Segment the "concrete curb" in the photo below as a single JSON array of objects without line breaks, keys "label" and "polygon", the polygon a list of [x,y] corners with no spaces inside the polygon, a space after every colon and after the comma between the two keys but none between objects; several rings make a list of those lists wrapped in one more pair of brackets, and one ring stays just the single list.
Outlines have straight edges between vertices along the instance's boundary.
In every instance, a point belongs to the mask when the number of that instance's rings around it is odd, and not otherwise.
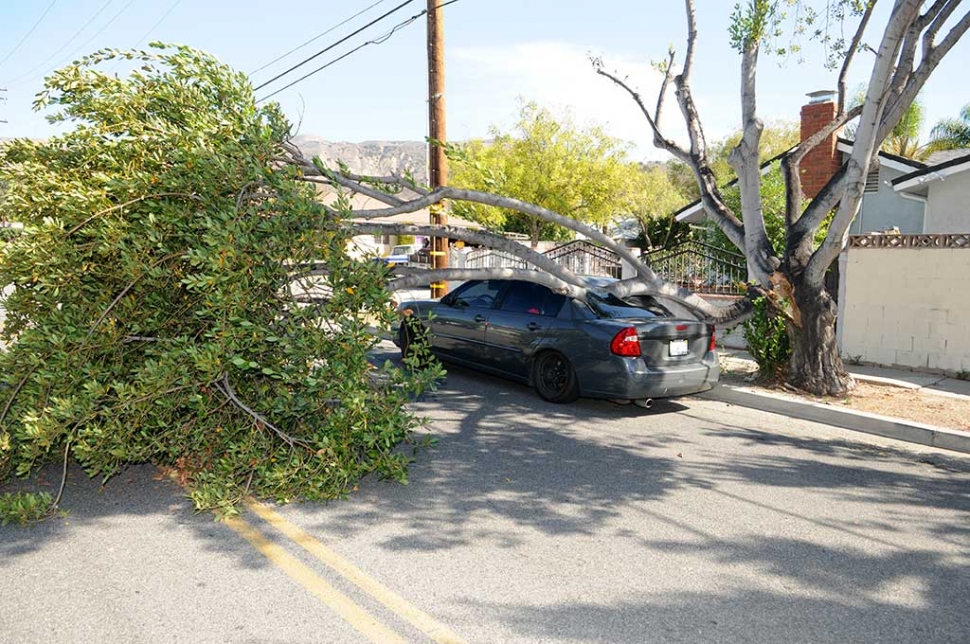
[{"label": "concrete curb", "polygon": [[704,398],[716,401],[830,425],[850,430],[872,434],[907,442],[970,454],[970,433],[848,409],[841,409],[825,404],[796,400],[783,396],[765,393],[742,387],[721,384],[713,390],[699,395]]}]

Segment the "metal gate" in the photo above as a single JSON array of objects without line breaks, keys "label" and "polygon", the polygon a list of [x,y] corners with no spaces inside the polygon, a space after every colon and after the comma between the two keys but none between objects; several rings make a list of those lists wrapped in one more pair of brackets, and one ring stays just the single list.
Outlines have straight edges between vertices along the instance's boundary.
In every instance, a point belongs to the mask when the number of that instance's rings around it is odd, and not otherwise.
[{"label": "metal gate", "polygon": [[673,247],[655,250],[648,253],[642,257],[658,275],[669,281],[699,293],[744,294],[745,290],[744,283],[746,279],[746,263],[743,255],[696,241],[688,241]]},{"label": "metal gate", "polygon": [[545,255],[557,263],[576,274],[620,278],[622,270],[619,256],[615,253],[587,241],[579,240],[570,242],[547,251]]}]

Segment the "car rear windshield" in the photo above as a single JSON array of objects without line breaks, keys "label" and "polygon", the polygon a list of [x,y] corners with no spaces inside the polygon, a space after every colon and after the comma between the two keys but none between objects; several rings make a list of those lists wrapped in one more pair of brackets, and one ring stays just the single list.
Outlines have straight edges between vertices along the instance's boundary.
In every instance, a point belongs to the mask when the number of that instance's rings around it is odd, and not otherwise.
[{"label": "car rear windshield", "polygon": [[589,291],[587,297],[587,303],[591,309],[598,317],[615,319],[636,318],[670,317],[671,313],[649,296],[635,296],[621,299],[609,293]]}]

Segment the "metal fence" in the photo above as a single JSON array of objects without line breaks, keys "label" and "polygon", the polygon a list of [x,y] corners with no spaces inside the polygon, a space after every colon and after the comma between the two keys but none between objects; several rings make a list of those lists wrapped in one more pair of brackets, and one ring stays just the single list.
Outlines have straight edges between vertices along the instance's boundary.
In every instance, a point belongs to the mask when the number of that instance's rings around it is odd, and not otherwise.
[{"label": "metal fence", "polygon": [[656,273],[669,281],[699,293],[740,294],[745,293],[746,265],[744,256],[721,248],[695,241],[688,241],[671,248],[654,250],[644,255],[642,259],[647,262]]},{"label": "metal fence", "polygon": [[545,255],[560,265],[578,275],[590,275],[620,278],[622,271],[620,259],[617,254],[587,241],[578,240],[570,242],[547,251]]}]

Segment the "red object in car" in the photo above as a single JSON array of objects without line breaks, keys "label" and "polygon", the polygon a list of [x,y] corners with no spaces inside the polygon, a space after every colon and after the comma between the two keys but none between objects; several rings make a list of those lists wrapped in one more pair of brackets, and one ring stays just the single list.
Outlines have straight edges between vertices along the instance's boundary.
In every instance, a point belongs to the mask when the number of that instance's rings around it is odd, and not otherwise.
[{"label": "red object in car", "polygon": [[711,331],[711,336],[708,351],[712,352],[716,350],[716,339],[715,332],[716,330],[714,326],[712,326]]},{"label": "red object in car", "polygon": [[618,332],[613,339],[610,346],[612,353],[619,356],[632,357],[637,357],[641,356],[641,348],[637,330],[633,327],[626,327]]}]

